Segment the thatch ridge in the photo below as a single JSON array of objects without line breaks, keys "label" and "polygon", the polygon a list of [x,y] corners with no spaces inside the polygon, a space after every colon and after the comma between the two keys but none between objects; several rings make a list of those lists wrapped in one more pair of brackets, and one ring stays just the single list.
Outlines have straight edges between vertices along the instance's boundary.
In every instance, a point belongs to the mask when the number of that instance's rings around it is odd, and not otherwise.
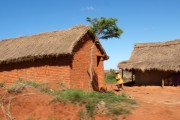
[{"label": "thatch ridge", "polygon": [[[42,33],[36,34],[37,35],[25,36],[16,38],[1,40],[0,43],[0,64],[5,63],[14,62],[18,62],[27,60],[31,60],[51,56],[69,55],[73,55],[73,50],[77,43],[87,34],[91,34],[91,36],[95,36],[95,35],[89,32],[90,28],[90,26],[79,25],[68,29]],[[103,55],[108,59],[108,57],[105,51],[101,45],[99,41],[98,40],[99,43],[97,47],[98,47]]]},{"label": "thatch ridge", "polygon": [[177,40],[173,40],[164,42],[156,42],[152,43],[154,42],[150,43],[139,43],[135,44],[135,47],[151,47],[164,46],[175,45],[180,44],[180,39],[175,39]]},{"label": "thatch ridge", "polygon": [[133,51],[131,56],[129,60],[121,62],[118,65],[119,68],[126,70],[135,70],[135,69],[143,71],[148,70],[152,70],[152,69],[156,70],[171,71],[180,71],[180,39],[176,39],[178,40],[167,41],[167,42],[148,43],[140,43],[136,44]]}]

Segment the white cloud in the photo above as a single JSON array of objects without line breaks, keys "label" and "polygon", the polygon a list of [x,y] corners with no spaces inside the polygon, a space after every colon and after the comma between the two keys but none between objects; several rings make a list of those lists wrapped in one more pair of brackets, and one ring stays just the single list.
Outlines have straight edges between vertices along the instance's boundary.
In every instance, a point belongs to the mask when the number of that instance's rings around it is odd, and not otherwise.
[{"label": "white cloud", "polygon": [[89,6],[81,9],[84,11],[92,11],[96,9],[92,6]]}]

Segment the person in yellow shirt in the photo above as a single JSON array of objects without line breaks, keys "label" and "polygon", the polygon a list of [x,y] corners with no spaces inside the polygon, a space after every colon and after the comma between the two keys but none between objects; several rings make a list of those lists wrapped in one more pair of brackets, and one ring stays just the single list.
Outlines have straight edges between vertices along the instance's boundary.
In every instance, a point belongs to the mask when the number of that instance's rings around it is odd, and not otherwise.
[{"label": "person in yellow shirt", "polygon": [[123,87],[123,83],[124,83],[122,78],[119,72],[117,70],[115,73],[115,79],[117,80],[117,84],[116,85],[118,89],[118,92],[120,89],[124,90]]}]

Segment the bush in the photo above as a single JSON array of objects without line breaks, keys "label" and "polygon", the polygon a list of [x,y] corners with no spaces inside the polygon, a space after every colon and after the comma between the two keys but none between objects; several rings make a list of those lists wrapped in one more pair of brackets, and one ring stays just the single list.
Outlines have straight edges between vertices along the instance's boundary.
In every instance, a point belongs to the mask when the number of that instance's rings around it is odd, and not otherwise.
[{"label": "bush", "polygon": [[30,117],[25,120],[34,120]]},{"label": "bush", "polygon": [[38,88],[42,86],[42,85],[37,83],[33,81],[27,81],[21,78],[20,77],[18,83],[22,83],[33,87],[36,88]]},{"label": "bush", "polygon": [[105,82],[108,83],[113,83],[117,82],[115,78],[107,77],[106,79],[105,77]]},{"label": "bush", "polygon": [[59,119],[53,118],[48,118],[48,120],[57,120]]},{"label": "bush", "polygon": [[109,72],[105,74],[105,82],[108,83],[112,83],[116,82],[115,75],[115,70],[111,69],[110,70]]},{"label": "bush", "polygon": [[12,85],[8,87],[7,86],[7,91],[10,93],[19,93],[24,89],[26,85],[22,83],[16,83]]},{"label": "bush", "polygon": [[113,108],[111,108],[110,111],[112,113],[115,115],[125,115],[130,113],[130,110],[129,110],[125,108],[117,107],[118,108],[115,107]]},{"label": "bush", "polygon": [[4,87],[4,83],[0,83],[0,87]]},{"label": "bush", "polygon": [[79,115],[80,119],[78,120],[86,120],[87,118],[87,114],[86,110],[82,109],[79,110]]}]

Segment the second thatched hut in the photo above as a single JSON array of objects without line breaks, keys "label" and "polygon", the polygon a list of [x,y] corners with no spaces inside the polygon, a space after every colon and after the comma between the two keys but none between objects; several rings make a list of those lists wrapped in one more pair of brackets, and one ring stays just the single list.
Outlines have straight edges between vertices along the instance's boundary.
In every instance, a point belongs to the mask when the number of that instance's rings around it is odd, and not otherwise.
[{"label": "second thatched hut", "polygon": [[141,85],[160,85],[164,84],[164,80],[170,82],[172,82],[168,84],[175,85],[179,85],[180,83],[180,39],[165,42],[149,43],[139,43],[135,45],[134,50],[129,60],[119,63],[118,66],[120,69],[125,70],[132,71],[133,74],[135,74],[135,80],[136,84]]}]

